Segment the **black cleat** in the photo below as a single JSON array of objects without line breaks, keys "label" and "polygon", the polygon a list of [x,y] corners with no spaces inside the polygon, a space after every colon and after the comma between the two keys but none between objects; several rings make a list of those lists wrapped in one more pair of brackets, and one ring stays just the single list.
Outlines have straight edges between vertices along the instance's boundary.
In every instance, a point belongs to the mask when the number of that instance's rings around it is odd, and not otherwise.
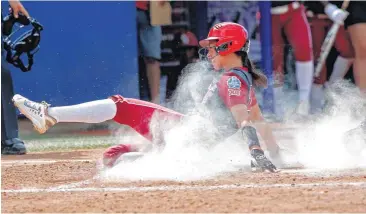
[{"label": "black cleat", "polygon": [[21,155],[26,154],[26,148],[24,144],[24,142],[17,138],[13,138],[8,140],[2,141],[1,148],[1,154],[4,155]]}]

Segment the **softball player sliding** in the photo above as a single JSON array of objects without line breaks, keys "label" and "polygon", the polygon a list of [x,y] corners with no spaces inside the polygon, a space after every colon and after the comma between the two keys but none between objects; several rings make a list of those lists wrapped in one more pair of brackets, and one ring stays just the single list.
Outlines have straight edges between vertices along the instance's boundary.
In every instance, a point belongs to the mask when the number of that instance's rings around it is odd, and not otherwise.
[{"label": "softball player sliding", "polygon": [[[265,124],[255,96],[254,86],[264,87],[268,84],[266,77],[255,69],[248,57],[249,47],[248,31],[241,25],[230,22],[224,22],[215,25],[210,30],[207,38],[199,42],[201,47],[200,54],[211,63],[219,78],[214,78],[202,101],[202,105],[206,107],[209,115],[215,125],[223,135],[221,136],[228,137],[239,131],[243,136],[243,142],[247,142],[252,157],[251,162],[252,169],[275,172],[278,170],[265,155],[258,138],[257,131],[261,134],[271,155],[277,155],[278,148],[271,131]],[[140,134],[149,140],[154,140],[150,124],[153,116],[157,115],[165,120],[179,121],[184,119],[185,115],[167,108],[148,102],[115,95],[105,99],[70,106],[52,107],[45,102],[39,103],[30,100],[20,95],[16,95],[12,98],[14,103],[24,115],[31,120],[36,130],[40,133],[44,133],[57,123],[67,122],[100,123],[112,119],[118,123],[130,126]],[[118,158],[123,154],[142,150],[136,145],[121,144],[107,149],[104,154],[104,165],[113,166]]]}]

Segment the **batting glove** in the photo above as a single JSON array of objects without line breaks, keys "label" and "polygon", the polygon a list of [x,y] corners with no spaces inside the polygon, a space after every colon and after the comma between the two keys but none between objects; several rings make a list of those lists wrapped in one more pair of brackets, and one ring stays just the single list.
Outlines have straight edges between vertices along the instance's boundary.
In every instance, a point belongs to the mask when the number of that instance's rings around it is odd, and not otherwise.
[{"label": "batting glove", "polygon": [[325,12],[332,21],[340,25],[343,25],[345,20],[349,14],[347,11],[340,9],[335,5],[330,3],[328,3],[325,8]]},{"label": "batting glove", "polygon": [[251,165],[252,171],[263,171],[276,172],[278,171],[274,164],[267,158],[262,150],[256,149],[252,149],[251,152],[252,159],[251,161]]}]

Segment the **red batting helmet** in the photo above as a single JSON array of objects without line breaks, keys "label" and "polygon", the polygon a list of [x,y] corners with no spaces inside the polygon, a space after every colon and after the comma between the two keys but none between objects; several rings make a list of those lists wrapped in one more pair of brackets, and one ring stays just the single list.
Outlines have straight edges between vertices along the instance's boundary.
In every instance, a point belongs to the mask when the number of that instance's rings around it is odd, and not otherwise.
[{"label": "red batting helmet", "polygon": [[219,23],[213,26],[210,30],[207,38],[199,42],[200,46],[204,47],[204,48],[209,46],[209,41],[217,41],[216,45],[216,49],[217,53],[221,55],[225,55],[239,51],[248,51],[249,49],[248,31],[241,25],[236,23],[230,22],[222,22],[224,23]]}]

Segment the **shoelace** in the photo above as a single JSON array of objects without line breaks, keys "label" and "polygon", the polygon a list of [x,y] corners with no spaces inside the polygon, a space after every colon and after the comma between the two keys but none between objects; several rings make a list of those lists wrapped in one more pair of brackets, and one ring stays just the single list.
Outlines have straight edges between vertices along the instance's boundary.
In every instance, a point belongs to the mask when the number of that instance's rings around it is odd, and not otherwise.
[{"label": "shoelace", "polygon": [[40,103],[46,107],[50,107],[51,105],[46,102],[47,101],[43,101]]}]

